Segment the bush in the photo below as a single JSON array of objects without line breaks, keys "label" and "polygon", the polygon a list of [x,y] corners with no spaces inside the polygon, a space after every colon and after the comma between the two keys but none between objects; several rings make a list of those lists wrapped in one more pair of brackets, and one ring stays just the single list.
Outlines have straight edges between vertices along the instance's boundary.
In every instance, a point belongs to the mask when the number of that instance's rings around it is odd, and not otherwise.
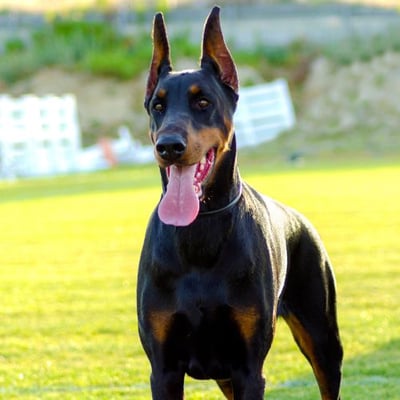
[{"label": "bush", "polygon": [[23,40],[19,38],[12,38],[8,40],[7,40],[5,44],[5,53],[9,54],[12,53],[18,53],[24,51],[26,48],[26,46]]},{"label": "bush", "polygon": [[12,83],[33,73],[38,69],[45,66],[61,65],[72,68],[86,70],[93,73],[110,75],[123,79],[128,79],[139,73],[147,66],[151,53],[151,43],[149,39],[133,41],[117,34],[108,24],[100,22],[90,22],[79,20],[73,20],[55,19],[52,23],[39,30],[32,35],[32,44],[28,47],[22,47],[23,43],[15,40],[9,43],[5,53],[0,60],[0,79]]},{"label": "bush", "polygon": [[134,75],[135,69],[135,61],[134,57],[128,55],[122,51],[119,50],[115,51],[105,51],[93,52],[87,55],[83,63],[83,67],[91,72],[91,73],[99,75],[116,76],[123,79],[129,79]]},{"label": "bush", "polygon": [[345,41],[338,43],[333,43],[322,47],[322,54],[336,63],[340,65],[348,65],[355,61],[369,61],[373,58],[382,54],[388,51],[400,52],[400,29],[393,29],[385,34],[375,35],[367,38],[358,36],[354,36]]},{"label": "bush", "polygon": [[34,56],[33,52],[24,52],[22,53],[14,53],[8,54],[0,58],[0,80],[10,83],[15,82],[22,78],[30,75],[41,67],[38,60]]}]

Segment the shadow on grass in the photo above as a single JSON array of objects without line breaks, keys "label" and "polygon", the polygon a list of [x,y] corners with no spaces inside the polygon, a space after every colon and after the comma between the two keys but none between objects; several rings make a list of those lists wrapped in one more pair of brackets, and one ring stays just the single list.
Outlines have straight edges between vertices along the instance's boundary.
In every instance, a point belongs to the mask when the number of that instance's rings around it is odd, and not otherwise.
[{"label": "shadow on grass", "polygon": [[[342,398],[354,400],[377,399],[381,399],[394,400],[399,398],[400,388],[400,338],[392,340],[376,350],[369,353],[360,355],[344,362],[342,392]],[[312,400],[319,398],[316,381],[311,373],[292,381],[288,381],[269,389],[265,399],[282,399],[289,400],[293,399]]]},{"label": "shadow on grass", "polygon": [[23,201],[35,199],[54,197],[70,196],[101,192],[110,192],[124,190],[133,190],[142,189],[160,186],[160,180],[157,167],[153,165],[148,166],[130,167],[120,167],[110,170],[84,174],[75,174],[67,176],[30,179],[23,179],[10,182],[4,181],[0,181],[0,203],[16,201]]}]

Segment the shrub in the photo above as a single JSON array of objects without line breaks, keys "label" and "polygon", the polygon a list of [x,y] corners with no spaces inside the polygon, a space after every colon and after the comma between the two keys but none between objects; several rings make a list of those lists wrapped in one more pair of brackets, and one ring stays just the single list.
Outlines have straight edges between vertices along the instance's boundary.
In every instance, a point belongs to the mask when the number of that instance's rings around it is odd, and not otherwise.
[{"label": "shrub", "polygon": [[28,47],[23,47],[21,43],[15,40],[9,43],[9,48],[0,60],[0,79],[10,83],[27,76],[43,66],[60,65],[72,68],[87,70],[91,72],[110,75],[123,79],[130,78],[141,71],[151,55],[151,45],[150,40],[131,40],[117,34],[109,24],[98,22],[90,22],[79,20],[54,19],[54,21],[32,34],[32,44]]},{"label": "shrub", "polygon": [[22,39],[15,37],[17,38],[12,38],[7,40],[5,44],[5,53],[9,54],[12,53],[18,53],[23,51],[26,49],[26,45]]}]

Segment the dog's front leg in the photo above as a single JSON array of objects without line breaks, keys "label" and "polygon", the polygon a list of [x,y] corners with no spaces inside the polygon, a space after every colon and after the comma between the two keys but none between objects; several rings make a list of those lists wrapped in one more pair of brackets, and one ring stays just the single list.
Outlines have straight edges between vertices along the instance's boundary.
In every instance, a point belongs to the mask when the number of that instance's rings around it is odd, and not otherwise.
[{"label": "dog's front leg", "polygon": [[244,373],[242,371],[238,372],[235,372],[232,376],[233,399],[238,400],[264,400],[265,380],[262,375],[261,371],[258,373]]},{"label": "dog's front leg", "polygon": [[152,399],[155,400],[184,400],[184,374],[178,371],[176,372],[163,372],[157,369],[152,371],[151,379]]}]

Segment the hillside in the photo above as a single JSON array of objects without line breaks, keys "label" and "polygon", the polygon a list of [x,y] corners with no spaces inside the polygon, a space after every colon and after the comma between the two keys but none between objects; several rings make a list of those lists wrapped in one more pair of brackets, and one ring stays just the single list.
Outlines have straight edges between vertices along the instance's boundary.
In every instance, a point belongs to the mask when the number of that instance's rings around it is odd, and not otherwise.
[{"label": "hillside", "polygon": [[[285,157],[298,152],[303,154],[337,151],[353,151],[380,154],[400,152],[400,136],[398,130],[400,122],[400,104],[397,97],[400,92],[400,53],[386,53],[367,62],[355,62],[350,65],[339,67],[323,58],[316,59],[310,68],[303,84],[296,87],[296,102],[297,124],[294,130],[283,135],[268,146]],[[121,81],[116,79],[97,77],[82,73],[71,73],[57,68],[43,70],[26,80],[2,90],[17,95],[24,93],[52,94],[74,93],[78,101],[80,124],[85,137],[84,143],[93,143],[99,135],[115,135],[118,125],[129,124],[134,137],[147,141],[147,117],[142,106],[145,80],[145,73],[135,80]],[[239,68],[243,83],[250,74],[256,82],[262,80],[252,68]]]},{"label": "hillside", "polygon": [[298,113],[298,123],[294,130],[282,136],[278,142],[286,152],[300,152],[309,153],[337,151],[345,152],[350,151],[364,152],[376,155],[390,153],[400,154],[400,136],[399,132],[400,118],[400,105],[399,101],[400,85],[400,53],[386,53],[367,62],[355,62],[348,66],[336,67],[323,58],[317,59],[314,63],[302,91],[301,107]]}]

